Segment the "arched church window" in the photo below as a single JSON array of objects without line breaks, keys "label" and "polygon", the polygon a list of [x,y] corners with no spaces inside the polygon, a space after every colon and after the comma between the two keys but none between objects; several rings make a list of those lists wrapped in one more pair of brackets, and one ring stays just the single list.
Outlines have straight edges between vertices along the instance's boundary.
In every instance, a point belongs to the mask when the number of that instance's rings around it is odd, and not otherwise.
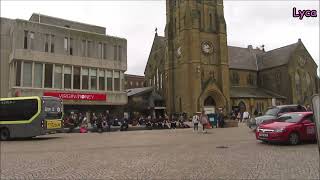
[{"label": "arched church window", "polygon": [[213,22],[212,18],[212,14],[210,12],[209,17],[209,19],[210,23],[209,21],[210,29],[211,31],[213,28],[212,20]]},{"label": "arched church window", "polygon": [[247,78],[247,83],[250,85],[255,85],[254,82],[254,78],[252,74],[250,72]]},{"label": "arched church window", "polygon": [[201,19],[202,21],[202,16],[200,11],[198,11],[199,24],[199,28],[202,29],[202,24]]},{"label": "arched church window", "polygon": [[232,75],[232,84],[234,85],[238,85],[239,83],[239,78],[240,80],[238,73],[237,72],[233,72]]},{"label": "arched church window", "polygon": [[307,86],[310,87],[311,81],[311,79],[309,73],[307,71],[306,76],[306,78]]},{"label": "arched church window", "polygon": [[295,75],[295,79],[296,89],[296,93],[297,97],[300,97],[301,95],[301,80],[300,76],[298,72],[296,72]]},{"label": "arched church window", "polygon": [[279,71],[278,70],[275,74],[274,79],[276,87],[277,90],[280,91],[281,83],[281,72]]}]

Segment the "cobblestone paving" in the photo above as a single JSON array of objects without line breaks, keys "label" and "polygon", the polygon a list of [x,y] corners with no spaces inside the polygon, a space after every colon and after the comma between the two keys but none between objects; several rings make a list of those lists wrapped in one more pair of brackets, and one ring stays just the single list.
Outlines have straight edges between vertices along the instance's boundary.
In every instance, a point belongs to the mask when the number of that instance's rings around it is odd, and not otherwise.
[{"label": "cobblestone paving", "polygon": [[30,140],[25,140],[1,142],[1,179],[320,179],[319,172],[319,158],[316,144],[304,144],[296,146],[278,145],[273,145],[261,143],[255,140],[254,134],[243,126],[238,128],[216,129],[209,130],[207,134],[193,133],[191,129],[118,132],[99,134],[95,133],[83,134],[57,134],[45,136]]}]

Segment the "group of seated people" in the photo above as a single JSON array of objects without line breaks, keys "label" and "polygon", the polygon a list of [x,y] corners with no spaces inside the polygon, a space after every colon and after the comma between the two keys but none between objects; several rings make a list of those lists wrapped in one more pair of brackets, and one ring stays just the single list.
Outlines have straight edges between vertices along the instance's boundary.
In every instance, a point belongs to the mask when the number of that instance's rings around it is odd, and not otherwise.
[{"label": "group of seated people", "polygon": [[150,129],[168,129],[185,128],[189,128],[191,127],[183,122],[187,121],[183,118],[178,118],[175,116],[174,115],[171,119],[167,116],[160,116],[152,118],[151,116],[146,117],[142,116],[138,117],[140,118],[134,118],[133,122],[132,120],[132,125],[135,126],[139,126],[144,125]]},{"label": "group of seated people", "polygon": [[120,119],[116,117],[111,117],[108,112],[106,113],[100,113],[98,114],[94,113],[90,114],[90,120],[88,120],[86,115],[83,114],[85,113],[72,113],[68,115],[65,115],[64,120],[64,127],[68,128],[68,132],[73,132],[74,129],[78,127],[80,128],[80,132],[88,132],[89,126],[90,125],[91,126],[90,130],[96,132],[94,131],[102,132],[107,131],[111,131],[111,126],[120,126],[120,130],[127,130],[128,128],[128,120],[124,118]]}]

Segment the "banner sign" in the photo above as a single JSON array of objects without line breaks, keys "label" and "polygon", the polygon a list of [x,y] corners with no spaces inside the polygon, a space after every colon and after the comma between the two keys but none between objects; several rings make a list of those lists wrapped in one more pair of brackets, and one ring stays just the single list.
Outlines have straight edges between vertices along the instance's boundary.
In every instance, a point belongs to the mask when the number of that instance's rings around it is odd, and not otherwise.
[{"label": "banner sign", "polygon": [[57,97],[64,100],[78,100],[95,101],[106,101],[107,97],[107,95],[105,94],[95,94],[91,93],[89,94],[85,93],[81,93],[65,92],[44,92],[44,96],[50,96]]}]

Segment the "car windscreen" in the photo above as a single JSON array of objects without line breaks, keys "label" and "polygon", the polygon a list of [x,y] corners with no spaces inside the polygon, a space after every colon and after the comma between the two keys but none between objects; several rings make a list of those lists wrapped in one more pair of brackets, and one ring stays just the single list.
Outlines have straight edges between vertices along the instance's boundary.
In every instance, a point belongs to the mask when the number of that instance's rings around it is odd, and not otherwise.
[{"label": "car windscreen", "polygon": [[281,116],[276,120],[279,122],[285,122],[292,123],[296,123],[304,116],[301,114],[296,113],[298,114],[288,114]]},{"label": "car windscreen", "polygon": [[277,115],[279,111],[279,109],[277,108],[271,108],[270,110],[269,108],[265,114],[266,115],[277,116]]}]

